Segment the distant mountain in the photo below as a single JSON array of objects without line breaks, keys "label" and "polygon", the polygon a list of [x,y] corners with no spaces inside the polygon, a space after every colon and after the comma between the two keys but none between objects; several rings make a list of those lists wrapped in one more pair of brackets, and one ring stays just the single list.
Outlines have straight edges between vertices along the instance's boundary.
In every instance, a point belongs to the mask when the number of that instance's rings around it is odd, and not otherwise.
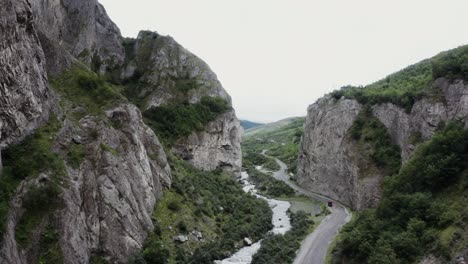
[{"label": "distant mountain", "polygon": [[[244,136],[247,137],[260,133],[265,133],[275,131],[280,129],[293,123],[297,122],[301,123],[300,124],[301,127],[305,119],[304,117],[291,117],[289,118],[283,119],[278,121],[266,124],[248,129],[245,130],[245,132]],[[242,120],[241,123],[242,125]]]},{"label": "distant mountain", "polygon": [[240,120],[241,126],[246,130],[261,126],[262,126],[265,124],[253,122],[246,120]]}]

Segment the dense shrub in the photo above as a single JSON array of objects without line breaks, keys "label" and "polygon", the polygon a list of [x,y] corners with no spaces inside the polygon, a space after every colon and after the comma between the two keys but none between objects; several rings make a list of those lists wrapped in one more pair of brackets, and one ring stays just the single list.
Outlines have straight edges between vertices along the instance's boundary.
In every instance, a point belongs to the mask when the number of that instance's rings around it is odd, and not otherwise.
[{"label": "dense shrub", "polygon": [[253,257],[252,264],[268,264],[272,263],[281,264],[288,264],[293,262],[296,255],[296,251],[300,248],[301,242],[308,233],[308,231],[314,223],[306,213],[300,211],[297,213],[290,213],[291,219],[292,229],[284,235],[270,235],[262,241],[262,245],[260,249]]},{"label": "dense shrub", "polygon": [[221,114],[229,110],[230,108],[229,104],[224,99],[216,97],[203,97],[200,102],[195,104],[183,103],[182,104],[176,103],[166,105],[150,109],[143,114],[147,122],[166,144],[173,144],[178,138],[189,135],[195,131],[202,131],[208,123],[216,119]]},{"label": "dense shrub", "polygon": [[364,109],[358,116],[350,129],[350,133],[353,139],[366,146],[368,146],[362,154],[372,157],[372,159],[380,168],[385,169],[387,175],[391,175],[397,173],[400,167],[401,161],[400,152],[400,148],[393,143],[387,129],[377,118],[373,116],[370,109]]},{"label": "dense shrub", "polygon": [[119,92],[117,87],[113,86],[102,77],[84,68],[75,67],[70,70],[65,72],[51,80],[52,87],[62,95],[67,100],[85,108],[89,114],[98,114],[103,112],[103,110],[125,100]]},{"label": "dense shrub", "polygon": [[[358,214],[357,218],[343,229],[342,240],[335,251],[335,261],[339,262],[340,256],[345,256],[352,263],[412,263],[432,249],[434,254],[448,258],[450,250],[446,247],[440,246],[451,242],[442,243],[442,235],[447,228],[455,230],[453,225],[458,226],[462,229],[466,228],[466,219],[468,215],[466,208],[467,197],[462,194],[467,192],[468,173],[466,173],[468,166],[468,130],[463,130],[463,125],[456,121],[447,125],[444,130],[434,135],[432,139],[419,147],[410,161],[408,161],[398,174],[387,178],[384,185],[384,197],[376,210],[367,210]],[[451,235],[448,241],[452,241]]]},{"label": "dense shrub", "polygon": [[343,97],[356,100],[363,105],[375,105],[383,103],[392,103],[403,108],[408,112],[410,112],[414,103],[424,95],[424,90],[430,87],[430,83],[432,80],[432,69],[430,61],[423,61],[391,75],[382,80],[364,87],[359,87],[347,86],[335,91],[331,93],[331,96],[336,99]]},{"label": "dense shrub", "polygon": [[335,99],[338,100],[343,97],[350,99],[354,99],[365,105],[375,105],[383,103],[391,103],[399,106],[410,112],[415,102],[424,96],[431,94],[431,82],[440,77],[444,77],[452,80],[457,79],[468,80],[468,46],[464,46],[439,54],[432,58],[408,67],[379,81],[364,87],[360,87],[346,86],[329,94]]},{"label": "dense shrub", "polygon": [[[271,221],[272,213],[267,203],[264,201],[244,192],[239,184],[231,176],[219,171],[208,172],[198,170],[184,161],[171,156],[171,164],[173,176],[173,190],[164,194],[171,199],[157,206],[154,217],[162,221],[170,215],[172,222],[164,221],[165,225],[173,225],[177,230],[175,234],[191,232],[192,228],[201,228],[197,223],[211,223],[216,226],[209,226],[210,232],[214,232],[216,236],[210,236],[204,232],[205,243],[200,243],[193,249],[187,242],[180,247],[172,240],[172,236],[167,234],[167,229],[160,229],[162,233],[154,233],[146,243],[141,255],[134,258],[142,263],[165,263],[169,259],[177,259],[177,263],[203,264],[211,263],[215,260],[227,257],[236,250],[235,244],[240,242],[246,237],[256,240],[261,239],[272,227]],[[150,262],[149,258],[157,254],[162,254],[161,262]],[[174,201],[178,201],[178,210],[167,208]],[[183,214],[190,214],[190,217],[184,218]],[[161,205],[168,209],[160,208]]]},{"label": "dense shrub", "polygon": [[252,166],[247,166],[246,169],[250,177],[250,181],[255,184],[258,191],[263,194],[267,196],[274,197],[286,197],[295,195],[295,191],[285,183],[283,181],[277,180],[271,176],[259,171]]},{"label": "dense shrub", "polygon": [[34,177],[43,172],[50,171],[55,179],[59,178],[64,175],[65,168],[63,162],[58,155],[51,151],[53,139],[60,126],[55,117],[51,117],[49,124],[44,127],[39,129],[35,134],[26,138],[19,144],[11,146],[2,152],[2,157],[5,168],[0,176],[0,235],[4,231],[6,219],[9,207],[8,204],[18,185],[21,181],[29,177]]},{"label": "dense shrub", "polygon": [[468,46],[464,46],[459,48],[442,53],[437,56],[432,60],[432,64],[433,78],[445,77],[451,79],[459,79],[468,80]]}]

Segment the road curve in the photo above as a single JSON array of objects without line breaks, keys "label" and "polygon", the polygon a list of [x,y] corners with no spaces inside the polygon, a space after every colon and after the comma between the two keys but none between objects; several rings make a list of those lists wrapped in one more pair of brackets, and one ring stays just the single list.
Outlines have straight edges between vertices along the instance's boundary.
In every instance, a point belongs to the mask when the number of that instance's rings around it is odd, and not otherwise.
[{"label": "road curve", "polygon": [[287,165],[276,158],[276,162],[280,165],[280,170],[274,173],[273,176],[277,179],[283,181],[292,188],[301,193],[313,199],[323,202],[334,201],[334,206],[330,208],[331,212],[310,235],[309,234],[303,242],[294,262],[294,264],[324,264],[326,255],[331,242],[336,238],[341,227],[351,220],[351,214],[345,206],[338,202],[326,197],[306,190],[298,186],[293,182],[291,181],[287,171]]}]

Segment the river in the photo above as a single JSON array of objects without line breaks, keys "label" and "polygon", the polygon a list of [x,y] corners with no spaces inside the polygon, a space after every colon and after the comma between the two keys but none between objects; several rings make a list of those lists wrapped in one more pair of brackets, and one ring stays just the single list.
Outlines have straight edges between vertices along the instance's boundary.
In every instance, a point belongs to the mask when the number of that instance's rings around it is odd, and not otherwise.
[{"label": "river", "polygon": [[[250,193],[261,199],[263,199],[267,201],[273,213],[272,220],[273,228],[270,232],[274,234],[284,234],[291,229],[290,219],[287,212],[290,207],[291,206],[289,202],[272,199],[267,198],[258,194],[255,185],[249,181],[249,176],[246,172],[242,172],[241,177],[241,182],[244,186],[243,189],[245,192]],[[252,261],[253,255],[260,249],[261,245],[261,240],[249,246],[246,246],[242,248],[230,257],[226,259],[219,261],[215,261],[216,264],[250,264]]]}]

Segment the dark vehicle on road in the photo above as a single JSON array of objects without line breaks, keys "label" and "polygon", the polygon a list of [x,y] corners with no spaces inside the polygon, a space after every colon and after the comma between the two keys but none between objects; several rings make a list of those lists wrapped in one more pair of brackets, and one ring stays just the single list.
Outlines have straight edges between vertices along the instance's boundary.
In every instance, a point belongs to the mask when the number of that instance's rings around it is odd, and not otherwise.
[{"label": "dark vehicle on road", "polygon": [[328,202],[328,207],[332,207],[333,206],[333,202],[331,201]]}]

